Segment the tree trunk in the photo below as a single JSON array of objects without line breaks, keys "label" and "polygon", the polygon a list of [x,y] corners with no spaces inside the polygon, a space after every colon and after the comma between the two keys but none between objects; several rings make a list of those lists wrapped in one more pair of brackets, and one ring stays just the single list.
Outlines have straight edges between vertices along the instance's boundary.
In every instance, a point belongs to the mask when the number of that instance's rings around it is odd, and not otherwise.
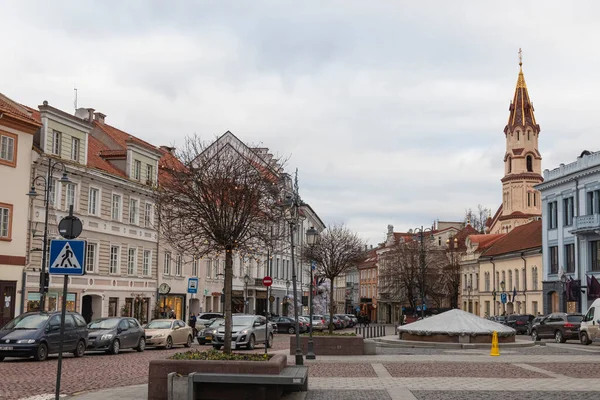
[{"label": "tree trunk", "polygon": [[333,333],[334,324],[333,320],[334,310],[334,292],[333,279],[330,279],[330,291],[329,295],[330,299],[329,310],[330,317],[329,332],[330,334]]},{"label": "tree trunk", "polygon": [[224,347],[224,353],[231,354],[232,323],[232,311],[231,307],[232,301],[232,286],[233,264],[233,259],[232,246],[227,246],[225,254],[225,266],[224,277],[225,295],[224,310],[225,324]]}]

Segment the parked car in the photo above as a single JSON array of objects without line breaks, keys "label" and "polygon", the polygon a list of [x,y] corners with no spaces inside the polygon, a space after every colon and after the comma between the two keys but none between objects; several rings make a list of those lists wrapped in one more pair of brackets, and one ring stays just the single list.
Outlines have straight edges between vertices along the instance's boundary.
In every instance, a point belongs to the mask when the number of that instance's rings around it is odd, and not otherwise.
[{"label": "parked car", "polygon": [[[266,318],[259,315],[237,314],[232,316],[232,349],[241,347],[245,347],[250,350],[254,349],[256,343],[265,343],[265,335],[268,335],[266,346],[270,348],[273,343],[273,334],[271,325],[267,323]],[[220,325],[215,336],[213,338],[212,344],[215,349],[219,350],[224,345],[225,325]]]},{"label": "parked car", "polygon": [[505,324],[510,327],[514,329],[519,334],[526,334],[528,330],[528,326],[529,322],[535,318],[533,315],[527,314],[522,315],[518,314],[512,314],[507,317]]},{"label": "parked car", "polygon": [[175,345],[183,345],[186,347],[191,347],[193,340],[193,329],[182,320],[168,319],[155,319],[145,326],[146,342],[146,346],[161,347],[168,349],[172,348]]},{"label": "parked car", "polygon": [[133,348],[140,352],[144,351],[146,344],[145,331],[135,318],[123,317],[110,317],[106,318],[102,318],[91,321],[88,325],[89,336],[87,346],[87,351],[105,351],[111,354],[118,354],[122,349]]},{"label": "parked car", "polygon": [[209,343],[211,343],[212,339],[216,333],[217,328],[225,321],[223,318],[215,318],[208,324],[207,324],[205,328],[198,329],[197,339],[199,344],[202,345]]},{"label": "parked car", "polygon": [[[339,318],[334,315],[333,320],[334,329],[342,329],[343,327],[343,323]],[[329,315],[324,315],[324,317],[326,329],[328,329],[329,325],[330,317]]]},{"label": "parked car", "polygon": [[505,324],[506,320],[506,316],[491,316],[489,319],[492,321],[502,324]]},{"label": "parked car", "polygon": [[531,334],[532,327],[537,324],[546,317],[544,316],[538,316],[533,319],[534,320],[529,321],[527,329],[527,335],[530,336]]},{"label": "parked car", "polygon": [[350,320],[351,322],[350,327],[353,327],[357,325],[358,324],[358,320],[356,316],[357,315],[349,314],[345,314]]},{"label": "parked car", "polygon": [[579,334],[580,342],[585,345],[589,345],[594,341],[600,341],[600,299],[596,299],[591,305],[582,320]]},{"label": "parked car", "polygon": [[344,314],[335,314],[335,317],[339,318],[342,321],[343,327],[344,328],[350,327],[351,323],[351,319]]},{"label": "parked car", "polygon": [[[38,361],[46,360],[49,354],[58,353],[60,340],[61,312],[30,312],[19,315],[0,329],[0,362],[6,357],[32,357]],[[88,332],[85,320],[80,314],[73,312],[66,312],[65,319],[63,353],[72,352],[76,358],[84,355],[88,339]]]},{"label": "parked car", "polygon": [[210,312],[206,313],[201,313],[197,316],[196,323],[196,329],[200,330],[202,326],[206,327],[213,319],[218,318],[222,318],[224,317],[222,313],[215,313]]},{"label": "parked car", "polygon": [[[286,332],[290,334],[295,334],[295,325],[296,323],[294,319],[289,317],[277,317],[273,318],[273,322],[275,322],[277,326],[277,332],[281,332],[285,333]],[[300,333],[308,331],[308,324],[306,324],[301,320],[299,320],[299,329]]]},{"label": "parked car", "polygon": [[537,341],[543,338],[554,338],[557,343],[563,343],[567,340],[575,339],[579,339],[579,328],[584,315],[575,313],[552,313],[532,327],[531,334],[532,340]]},{"label": "parked car", "polygon": [[[326,324],[324,319],[322,315],[314,315],[314,313],[312,317],[313,319],[312,321],[313,331],[321,331],[321,332],[326,329]],[[309,318],[310,318],[310,316],[304,315],[304,317]]]}]

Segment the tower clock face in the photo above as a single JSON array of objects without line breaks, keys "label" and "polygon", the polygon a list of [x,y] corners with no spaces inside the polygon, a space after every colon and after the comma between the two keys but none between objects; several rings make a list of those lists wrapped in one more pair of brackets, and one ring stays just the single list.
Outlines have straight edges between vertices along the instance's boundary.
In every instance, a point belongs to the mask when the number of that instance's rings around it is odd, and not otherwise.
[{"label": "tower clock face", "polygon": [[160,294],[167,294],[169,293],[171,288],[170,287],[167,283],[163,283],[159,286],[158,290]]}]

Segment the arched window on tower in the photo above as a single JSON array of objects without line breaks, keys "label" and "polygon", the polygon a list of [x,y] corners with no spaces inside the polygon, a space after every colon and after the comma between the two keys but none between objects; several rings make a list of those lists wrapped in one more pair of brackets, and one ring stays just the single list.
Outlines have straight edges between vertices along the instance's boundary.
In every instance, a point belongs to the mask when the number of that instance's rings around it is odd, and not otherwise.
[{"label": "arched window on tower", "polygon": [[531,155],[528,155],[526,159],[527,167],[527,171],[529,172],[533,172],[533,168],[532,165],[533,159]]},{"label": "arched window on tower", "polygon": [[512,158],[509,156],[507,160],[508,162],[508,171],[506,172],[511,173],[512,167]]},{"label": "arched window on tower", "polygon": [[517,131],[517,141],[521,140],[520,139],[520,131]]},{"label": "arched window on tower", "polygon": [[532,131],[528,130],[527,131],[527,140],[530,140],[530,132]]}]

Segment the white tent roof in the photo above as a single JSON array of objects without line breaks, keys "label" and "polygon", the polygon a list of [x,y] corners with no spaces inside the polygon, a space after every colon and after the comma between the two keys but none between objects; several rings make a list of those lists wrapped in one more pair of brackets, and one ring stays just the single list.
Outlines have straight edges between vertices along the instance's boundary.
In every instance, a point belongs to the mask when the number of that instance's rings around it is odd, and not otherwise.
[{"label": "white tent roof", "polygon": [[399,327],[398,331],[419,335],[426,335],[443,334],[452,336],[461,335],[461,336],[468,335],[472,336],[485,335],[492,335],[495,330],[499,336],[512,336],[516,334],[515,330],[505,325],[488,320],[456,308],[437,315],[405,325]]}]

